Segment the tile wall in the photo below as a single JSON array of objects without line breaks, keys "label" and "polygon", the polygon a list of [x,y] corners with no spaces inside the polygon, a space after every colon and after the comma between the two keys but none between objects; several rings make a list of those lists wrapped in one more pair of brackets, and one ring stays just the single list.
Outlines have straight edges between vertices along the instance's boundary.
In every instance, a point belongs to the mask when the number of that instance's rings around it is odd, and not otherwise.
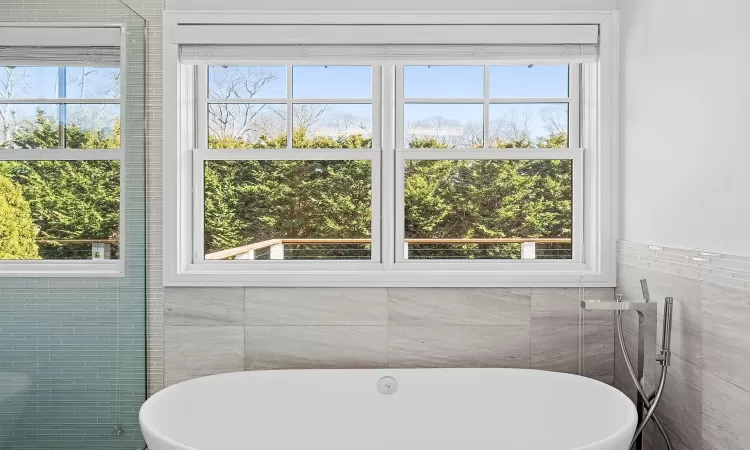
[{"label": "tile wall", "polygon": [[[658,409],[676,449],[707,450],[750,449],[750,321],[750,257],[712,252],[621,242],[618,249],[618,286],[615,291],[629,298],[640,298],[639,278],[648,279],[652,299],[659,302],[658,315],[649,317],[646,341],[653,359],[661,342],[664,296],[674,297],[672,345],[673,356],[662,404]],[[634,397],[618,346],[615,367],[615,385]],[[625,329],[630,351],[637,345],[632,321]],[[649,434],[653,449],[665,449],[666,445],[658,432]],[[656,364],[648,364],[647,368],[647,384],[652,386],[658,371]]]},{"label": "tile wall", "polygon": [[580,297],[612,300],[614,289],[532,288],[257,288],[166,288],[165,293],[164,363],[164,384],[168,385],[198,376],[241,370],[319,368],[492,367],[533,368],[583,374],[611,384],[614,380],[614,358],[612,313],[582,313],[579,307]]},{"label": "tile wall", "polygon": [[146,270],[145,189],[145,142],[146,21],[135,12],[116,0],[81,1],[61,7],[61,2],[53,0],[3,0],[0,4],[0,22],[68,22],[121,23],[126,26],[127,64],[124,76],[125,81],[123,118],[128,130],[122,141],[125,154],[124,175],[126,179],[125,201],[122,206],[126,220],[125,277],[108,278],[0,278],[0,449],[112,449],[137,448],[143,444],[137,420],[139,407],[146,395],[145,274]]}]

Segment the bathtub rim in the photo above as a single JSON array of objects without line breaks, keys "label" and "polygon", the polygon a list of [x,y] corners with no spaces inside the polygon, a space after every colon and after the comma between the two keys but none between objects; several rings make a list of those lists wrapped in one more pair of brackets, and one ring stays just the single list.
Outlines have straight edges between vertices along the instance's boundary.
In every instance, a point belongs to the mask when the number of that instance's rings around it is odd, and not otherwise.
[{"label": "bathtub rim", "polygon": [[592,442],[572,450],[586,450],[594,448],[609,441],[615,441],[624,435],[630,439],[636,430],[638,418],[635,405],[627,395],[612,385],[584,376],[575,374],[536,369],[516,368],[370,368],[356,368],[354,369],[272,369],[248,371],[239,371],[208,375],[194,378],[176,383],[161,390],[149,397],[141,406],[139,412],[139,425],[145,438],[147,434],[160,440],[180,450],[201,450],[181,443],[155,430],[154,426],[144,426],[145,419],[149,412],[146,407],[150,403],[158,401],[153,399],[167,395],[173,391],[187,389],[189,385],[209,379],[236,376],[243,374],[278,372],[288,373],[353,372],[378,372],[395,374],[406,371],[412,372],[449,371],[506,371],[543,373],[562,378],[569,378],[573,377],[584,380],[593,384],[600,384],[612,390],[616,397],[627,407],[627,419],[621,423],[613,433],[600,440]]}]

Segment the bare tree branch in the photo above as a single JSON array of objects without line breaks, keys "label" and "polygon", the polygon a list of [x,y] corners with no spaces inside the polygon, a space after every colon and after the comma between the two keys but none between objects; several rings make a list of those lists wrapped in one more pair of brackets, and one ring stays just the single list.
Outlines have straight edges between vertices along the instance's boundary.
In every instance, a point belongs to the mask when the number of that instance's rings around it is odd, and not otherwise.
[{"label": "bare tree branch", "polygon": [[490,146],[504,146],[510,143],[521,143],[525,141],[530,141],[531,137],[530,127],[531,117],[527,112],[520,112],[512,111],[502,117],[490,123]]},{"label": "bare tree branch", "polygon": [[540,113],[545,129],[550,135],[554,135],[567,133],[568,125],[568,112],[565,108],[554,107],[552,108],[543,108]]},{"label": "bare tree branch", "polygon": [[[29,87],[28,79],[30,76],[25,69],[11,66],[4,66],[0,78],[0,99],[8,99],[20,96],[26,93]],[[2,104],[0,107],[0,145],[2,145],[11,139],[17,126],[17,111],[13,104]]]},{"label": "bare tree branch", "polygon": [[[269,135],[267,131],[277,132],[284,127],[278,123],[285,121],[285,112],[266,104],[213,103],[209,107],[209,133],[220,138],[231,138],[239,140],[256,140],[262,135]],[[223,73],[213,75],[209,81],[209,97],[216,99],[251,99],[261,95],[265,87],[277,80],[276,74],[262,69],[247,67],[230,67]]]}]

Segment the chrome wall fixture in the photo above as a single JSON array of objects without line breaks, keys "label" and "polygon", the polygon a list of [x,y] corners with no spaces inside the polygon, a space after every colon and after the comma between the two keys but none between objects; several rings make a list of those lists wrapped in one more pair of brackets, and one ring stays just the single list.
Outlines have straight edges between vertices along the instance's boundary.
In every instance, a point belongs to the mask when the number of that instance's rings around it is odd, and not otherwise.
[{"label": "chrome wall fixture", "polygon": [[[661,367],[661,373],[655,390],[651,394],[646,394],[644,385],[645,345],[645,315],[650,314],[657,318],[657,304],[651,301],[647,280],[640,280],[643,297],[644,301],[623,301],[622,296],[618,294],[615,301],[581,300],[581,307],[585,310],[609,310],[614,311],[617,337],[628,371],[637,390],[637,397],[636,404],[638,415],[638,425],[630,446],[630,449],[643,450],[643,431],[649,420],[653,420],[664,437],[669,450],[673,449],[671,441],[661,420],[655,412],[657,406],[663,394],[667,376],[667,369],[670,363],[670,352],[673,297],[665,297],[662,342],[661,347],[656,358]],[[633,366],[624,342],[622,320],[622,311],[635,311],[638,315],[638,333],[637,366]]]}]

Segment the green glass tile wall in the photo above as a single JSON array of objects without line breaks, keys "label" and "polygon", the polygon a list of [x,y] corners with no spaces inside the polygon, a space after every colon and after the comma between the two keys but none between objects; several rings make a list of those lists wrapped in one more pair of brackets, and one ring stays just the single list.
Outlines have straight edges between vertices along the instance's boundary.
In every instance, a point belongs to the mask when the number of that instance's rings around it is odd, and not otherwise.
[{"label": "green glass tile wall", "polygon": [[121,207],[125,215],[125,276],[106,278],[16,278],[0,277],[0,449],[131,450],[144,447],[138,424],[138,411],[146,395],[146,280],[145,101],[146,21],[132,10],[116,0],[72,0],[62,6],[58,0],[3,0],[0,4],[0,22],[79,22],[116,23],[125,25],[127,61],[122,115],[126,131],[121,143],[125,151],[125,200]]}]

